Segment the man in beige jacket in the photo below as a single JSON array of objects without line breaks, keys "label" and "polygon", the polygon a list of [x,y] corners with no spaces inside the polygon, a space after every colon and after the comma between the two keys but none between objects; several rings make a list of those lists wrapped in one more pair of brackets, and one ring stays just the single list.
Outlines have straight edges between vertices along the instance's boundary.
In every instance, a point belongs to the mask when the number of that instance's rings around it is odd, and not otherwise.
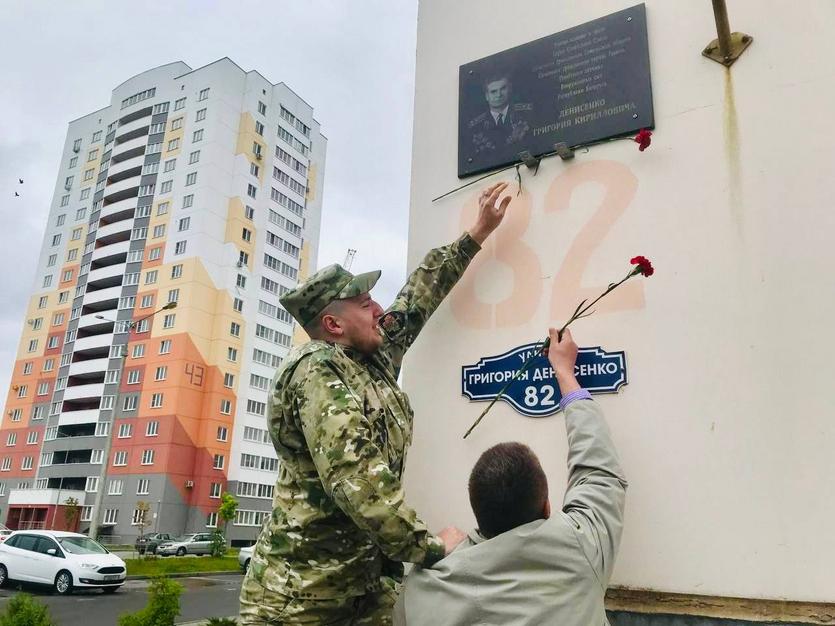
[{"label": "man in beige jacket", "polygon": [[547,490],[547,480],[535,454],[522,443],[503,443],[488,449],[479,459],[470,475],[469,494],[478,527],[458,549],[429,568],[416,568],[407,579],[395,618],[409,626],[542,626],[548,624],[567,626],[600,626],[608,624],[604,608],[604,597],[621,537],[627,483],[601,409],[579,385],[574,375],[577,347],[567,330],[560,341],[552,328],[549,355],[560,389],[569,445],[568,461],[569,477],[562,509],[552,515]]}]

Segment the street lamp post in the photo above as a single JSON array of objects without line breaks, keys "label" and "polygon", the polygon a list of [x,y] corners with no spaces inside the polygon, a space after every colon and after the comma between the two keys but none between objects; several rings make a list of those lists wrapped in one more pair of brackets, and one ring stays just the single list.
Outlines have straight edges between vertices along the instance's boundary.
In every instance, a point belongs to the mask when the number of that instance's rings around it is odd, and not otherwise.
[{"label": "street lamp post", "polygon": [[[110,428],[105,439],[105,446],[103,450],[102,465],[100,470],[88,536],[95,540],[100,524],[101,509],[107,476],[107,471],[114,433],[114,426],[116,412],[119,404],[123,373],[127,354],[127,341],[121,347],[119,371],[116,390],[110,423]],[[138,324],[162,311],[176,308],[177,302],[170,302],[159,309],[141,318],[131,321],[127,325],[128,338],[130,333]],[[95,318],[106,320],[102,315]]]}]

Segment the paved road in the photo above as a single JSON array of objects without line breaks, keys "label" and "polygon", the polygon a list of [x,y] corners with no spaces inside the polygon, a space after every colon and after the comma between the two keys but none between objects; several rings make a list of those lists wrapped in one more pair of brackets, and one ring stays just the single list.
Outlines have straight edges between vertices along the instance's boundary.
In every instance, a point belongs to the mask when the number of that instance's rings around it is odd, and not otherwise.
[{"label": "paved road", "polygon": [[[0,591],[0,610],[4,610],[9,599],[20,590],[30,593],[49,606],[51,615],[57,626],[116,626],[119,614],[134,612],[144,607],[148,599],[148,580],[126,581],[124,586],[113,595],[105,595],[99,590],[76,591],[69,597],[56,596],[46,588],[27,586],[19,588],[16,582]],[[175,579],[185,587],[180,599],[181,613],[177,621],[183,622],[211,617],[237,616],[238,600],[242,579],[240,574],[210,577],[198,576]]]}]

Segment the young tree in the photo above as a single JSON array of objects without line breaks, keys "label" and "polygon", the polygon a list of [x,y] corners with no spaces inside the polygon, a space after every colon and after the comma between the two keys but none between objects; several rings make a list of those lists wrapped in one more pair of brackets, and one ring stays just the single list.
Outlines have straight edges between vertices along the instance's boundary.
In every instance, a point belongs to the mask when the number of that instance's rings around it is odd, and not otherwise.
[{"label": "young tree", "polygon": [[[221,501],[218,510],[218,524],[213,533],[212,546],[212,550],[213,556],[221,556],[225,553],[226,547],[226,533],[229,522],[234,519],[239,503],[230,493],[224,492],[221,496]],[[222,524],[223,531],[219,530]]]},{"label": "young tree", "polygon": [[63,511],[65,523],[65,530],[74,530],[80,509],[79,502],[76,498],[70,497],[64,502],[64,507]]},{"label": "young tree", "polygon": [[[138,501],[136,507],[137,511],[139,511],[139,515],[136,524],[139,528],[140,537],[145,534],[145,529],[149,523],[148,514],[151,508],[150,504],[146,501]],[[143,556],[140,553],[140,558]]]}]

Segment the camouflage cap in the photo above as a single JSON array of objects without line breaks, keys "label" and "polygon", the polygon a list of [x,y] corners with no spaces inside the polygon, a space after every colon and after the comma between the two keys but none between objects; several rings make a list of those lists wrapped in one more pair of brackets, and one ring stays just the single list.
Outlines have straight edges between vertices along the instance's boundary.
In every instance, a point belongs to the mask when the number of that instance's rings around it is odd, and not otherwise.
[{"label": "camouflage cap", "polygon": [[334,264],[321,269],[295,288],[285,293],[279,300],[282,305],[303,327],[310,323],[329,304],[335,300],[350,298],[370,291],[375,285],[381,274],[381,270],[360,274],[355,276],[338,264]]}]

